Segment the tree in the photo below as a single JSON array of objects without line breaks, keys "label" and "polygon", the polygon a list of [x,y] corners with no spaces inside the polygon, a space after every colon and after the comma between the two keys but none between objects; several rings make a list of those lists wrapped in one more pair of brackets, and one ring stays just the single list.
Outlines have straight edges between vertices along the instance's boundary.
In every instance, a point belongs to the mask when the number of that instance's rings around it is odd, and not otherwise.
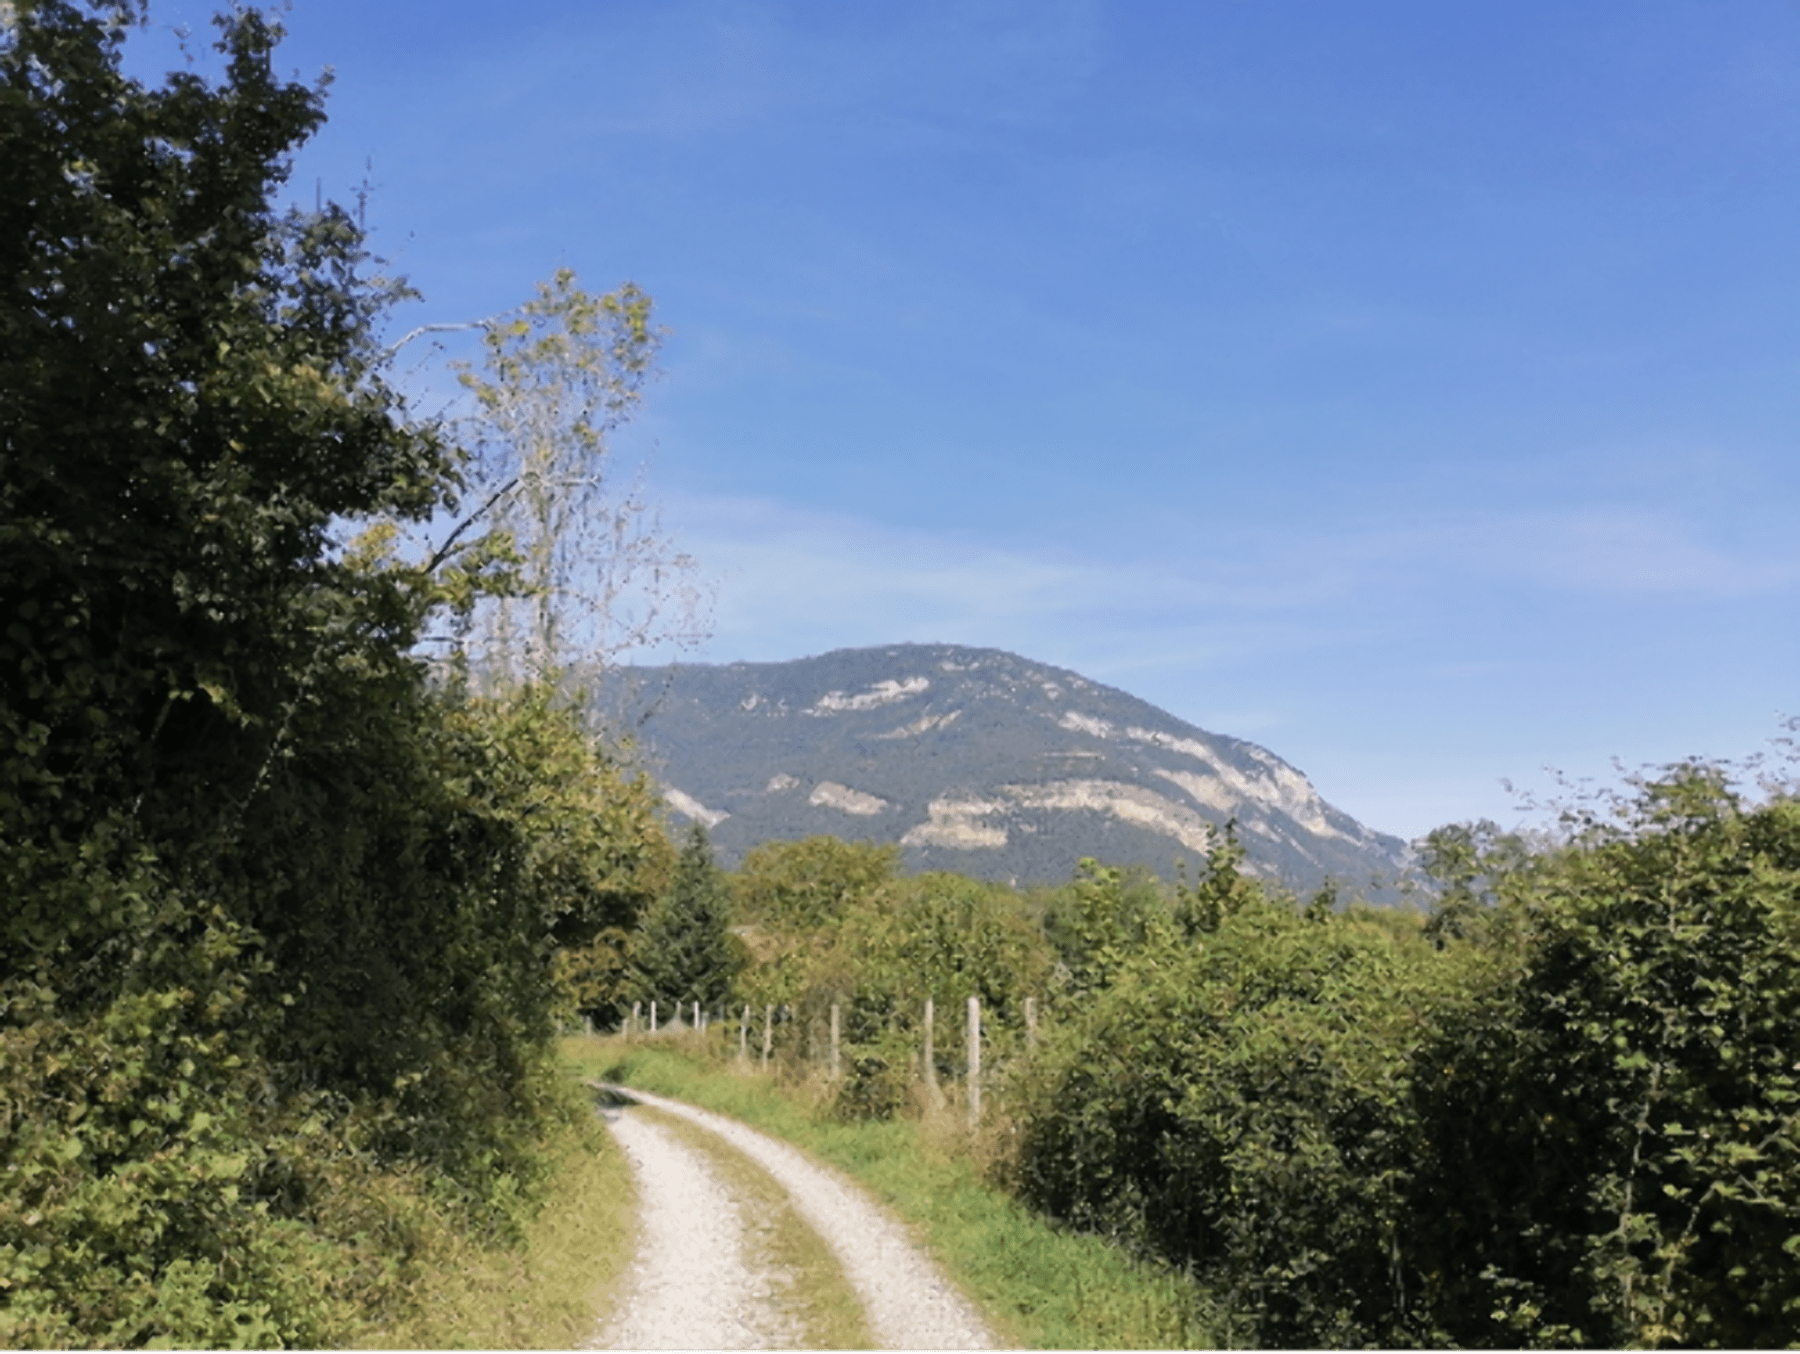
[{"label": "tree", "polygon": [[716,865],[704,827],[694,823],[677,861],[671,886],[648,911],[629,949],[635,995],[643,999],[710,1007],[726,998],[744,961],[744,947],[731,932],[731,904],[725,878]]},{"label": "tree", "polygon": [[206,827],[227,839],[308,680],[359,649],[390,670],[418,618],[389,587],[331,556],[333,521],[381,513],[420,521],[443,501],[452,463],[442,444],[394,418],[397,400],[381,378],[373,328],[393,290],[361,275],[368,260],[353,222],[338,208],[276,216],[266,196],[286,175],[286,155],[323,120],[320,91],[274,80],[269,57],[279,33],[252,9],[221,20],[226,82],[217,91],[186,72],[154,91],[122,77],[117,60],[134,5],[95,2],[93,18],[61,0],[22,5],[0,44],[6,95],[0,132],[9,188],[0,204],[0,597],[8,622],[0,641],[0,727],[8,840],[79,837],[114,813],[145,834],[192,830],[197,794],[211,801]]},{"label": "tree", "polygon": [[0,649],[0,1175],[0,1342],[47,1345],[339,1343],[338,1296],[362,1282],[345,1249],[368,1244],[343,1183],[388,1172],[375,1195],[392,1203],[419,1174],[469,1218],[498,1222],[534,1177],[534,1139],[558,1103],[547,1067],[553,951],[635,918],[658,831],[646,789],[598,756],[569,716],[542,699],[457,703],[434,691],[413,651],[426,618],[470,581],[341,540],[357,523],[425,523],[455,499],[459,459],[431,428],[409,422],[385,376],[377,329],[400,287],[373,274],[357,221],[335,205],[280,214],[270,206],[293,151],[323,120],[322,92],[273,76],[279,29],[253,8],[220,16],[221,77],[179,72],[155,89],[123,76],[121,50],[143,7],[123,0],[23,0],[0,15]]},{"label": "tree", "polygon": [[476,414],[467,422],[474,448],[473,483],[490,537],[508,548],[519,586],[485,602],[473,636],[477,669],[486,680],[501,684],[555,682],[573,653],[598,662],[662,639],[689,641],[697,634],[699,607],[692,559],[673,548],[643,496],[641,481],[622,484],[612,464],[611,434],[639,401],[662,335],[652,322],[652,300],[632,283],[600,297],[581,289],[572,270],[563,269],[512,315],[484,324],[484,367],[459,366],[459,378],[476,400]]},{"label": "tree", "polygon": [[1262,886],[1243,871],[1247,853],[1236,834],[1236,821],[1233,817],[1221,829],[1209,824],[1207,831],[1209,849],[1204,872],[1192,887],[1187,885],[1184,865],[1179,868],[1173,911],[1177,925],[1188,939],[1214,933],[1225,920],[1244,907],[1263,898]]},{"label": "tree", "polygon": [[1500,891],[1532,866],[1531,851],[1521,834],[1504,832],[1493,821],[1484,819],[1476,823],[1444,825],[1431,831],[1417,844],[1421,871],[1438,886],[1438,896],[1431,908],[1424,933],[1441,948],[1452,940],[1475,939],[1491,916]]},{"label": "tree", "polygon": [[849,911],[870,901],[898,872],[901,852],[897,844],[854,843],[827,836],[816,836],[797,841],[764,843],[747,853],[734,879],[735,898],[746,921],[765,929],[803,935],[841,920]]},{"label": "tree", "polygon": [[1105,989],[1133,958],[1145,950],[1169,947],[1176,939],[1168,908],[1152,875],[1103,865],[1091,858],[1081,859],[1070,882],[1059,891],[1045,919],[1045,932],[1060,956],[1066,974],[1065,999],[1079,999]]}]

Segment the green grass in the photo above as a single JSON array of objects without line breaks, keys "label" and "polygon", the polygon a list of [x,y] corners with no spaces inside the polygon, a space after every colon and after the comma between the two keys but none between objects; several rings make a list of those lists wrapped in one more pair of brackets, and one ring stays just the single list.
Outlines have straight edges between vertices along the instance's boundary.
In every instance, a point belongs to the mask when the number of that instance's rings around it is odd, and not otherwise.
[{"label": "green grass", "polygon": [[814,1153],[857,1179],[908,1222],[957,1285],[981,1308],[1003,1344],[1044,1348],[1128,1348],[1225,1347],[1244,1342],[1249,1333],[1185,1275],[1134,1259],[1104,1239],[1057,1229],[981,1178],[955,1111],[914,1120],[848,1124],[817,1116],[802,1100],[805,1092],[779,1088],[768,1078],[708,1059],[693,1037],[650,1042],[597,1037],[566,1040],[563,1053],[585,1074],[643,1088],[735,1116]]}]

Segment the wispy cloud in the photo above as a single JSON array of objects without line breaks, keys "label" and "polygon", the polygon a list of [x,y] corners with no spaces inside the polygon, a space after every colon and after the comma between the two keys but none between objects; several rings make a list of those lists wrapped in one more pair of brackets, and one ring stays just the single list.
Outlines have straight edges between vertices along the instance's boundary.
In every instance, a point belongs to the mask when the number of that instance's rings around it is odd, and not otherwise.
[{"label": "wispy cloud", "polygon": [[1800,584],[1800,552],[1785,543],[1720,541],[1670,512],[1604,505],[1451,513],[1282,531],[1236,529],[1182,542],[1144,541],[1122,552],[1111,540],[1103,557],[1052,541],[890,525],[871,518],[788,506],[767,499],[684,496],[667,505],[668,525],[719,585],[717,632],[710,649],[720,656],[775,658],[832,647],[911,639],[1011,645],[1046,636],[1087,635],[1153,663],[1183,636],[1189,661],[1277,649],[1330,647],[1339,638],[1407,627],[1406,604],[1456,592],[1477,607],[1484,590],[1694,602],[1784,592]]}]

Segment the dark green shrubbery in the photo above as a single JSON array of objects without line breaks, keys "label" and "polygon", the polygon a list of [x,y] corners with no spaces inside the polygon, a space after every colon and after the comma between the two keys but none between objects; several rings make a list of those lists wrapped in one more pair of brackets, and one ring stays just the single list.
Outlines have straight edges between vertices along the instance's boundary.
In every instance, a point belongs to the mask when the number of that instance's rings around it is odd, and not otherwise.
[{"label": "dark green shrubbery", "polygon": [[0,38],[0,627],[0,1342],[45,1345],[334,1343],[355,1312],[394,1290],[433,1218],[502,1231],[534,1183],[538,1129],[563,1110],[547,1069],[553,952],[633,919],[645,893],[637,868],[660,848],[650,805],[541,697],[482,703],[434,689],[413,650],[428,616],[504,583],[505,540],[478,541],[431,572],[340,541],[347,527],[423,519],[454,504],[458,458],[428,429],[407,422],[382,375],[376,324],[399,289],[369,276],[358,226],[339,208],[277,216],[268,205],[292,151],[322,120],[320,93],[273,77],[274,28],[254,9],[221,18],[222,79],[179,73],[154,90],[122,76],[120,53],[137,5],[21,0]]},{"label": "dark green shrubbery", "polygon": [[1454,1000],[1466,966],[1444,961],[1423,939],[1356,916],[1309,919],[1284,901],[1249,900],[1195,940],[1139,952],[1084,1009],[1071,1013],[1016,1087],[1012,1113],[1021,1135],[1012,1175],[1026,1200],[1083,1228],[1108,1232],[1190,1268],[1232,1309],[1257,1318],[1263,1339],[1274,1344],[1408,1344],[1406,1281],[1397,1248],[1405,1173],[1418,1146],[1411,1126],[1409,1049],[1439,1010]]},{"label": "dark green shrubbery", "polygon": [[1435,1330],[1455,1342],[1773,1346],[1800,1339],[1800,802],[1745,807],[1714,768],[1690,766],[1642,787],[1621,817],[1509,882],[1497,924],[1513,933],[1491,942],[1504,958],[1479,996],[1421,1046],[1416,1056],[1420,1127],[1428,1147],[1416,1170],[1411,1225]]},{"label": "dark green shrubbery", "polygon": [[[1087,860],[1066,886],[1030,895],[945,874],[894,879],[875,850],[820,840],[759,848],[735,882],[758,905],[744,995],[791,1006],[776,1055],[817,1070],[831,1003],[842,1015],[840,1079],[823,1112],[845,1119],[918,1112],[920,1002],[937,999],[936,1073],[961,1078],[964,997],[982,998],[989,1110],[974,1150],[998,1152],[1001,1173],[1026,1201],[1080,1229],[1103,1233],[1187,1271],[1265,1345],[1783,1346],[1800,1334],[1800,801],[1744,802],[1717,767],[1677,766],[1534,842],[1486,824],[1440,829],[1420,851],[1438,886],[1432,914],[1337,906],[1329,889],[1303,904],[1246,875],[1232,834],[1219,834],[1199,880],[1172,889]],[[1021,1008],[1034,995],[1043,1016],[1039,1050],[1027,1049]]]},{"label": "dark green shrubbery", "polygon": [[1081,1227],[1110,1232],[1189,1268],[1257,1322],[1264,1342],[1301,1345],[1790,1344],[1800,1328],[1800,806],[1787,800],[1747,809],[1711,769],[1686,767],[1643,787],[1612,826],[1593,825],[1571,845],[1531,857],[1513,841],[1488,842],[1479,861],[1495,901],[1471,911],[1453,890],[1458,925],[1414,930],[1366,915],[1243,900],[1186,943],[1143,947],[1115,968],[1105,988],[1069,1018],[1017,1087],[1020,1142],[1010,1170],[1025,1198]]}]

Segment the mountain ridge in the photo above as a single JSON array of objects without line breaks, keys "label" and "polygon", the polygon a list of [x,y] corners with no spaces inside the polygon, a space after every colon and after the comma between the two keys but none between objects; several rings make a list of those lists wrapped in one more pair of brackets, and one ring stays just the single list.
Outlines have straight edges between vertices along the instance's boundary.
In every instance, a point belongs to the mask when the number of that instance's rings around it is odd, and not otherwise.
[{"label": "mountain ridge", "polygon": [[1030,883],[1064,880],[1082,856],[1149,868],[1167,879],[1177,859],[1195,864],[1207,854],[1208,830],[1235,818],[1251,869],[1300,892],[1317,888],[1328,877],[1367,897],[1389,899],[1411,856],[1404,841],[1368,828],[1323,799],[1299,770],[1259,744],[1201,729],[1121,689],[1001,650],[944,644],[899,644],[847,649],[781,662],[615,667],[590,676],[590,700],[605,725],[636,730],[637,751],[675,816],[706,824],[723,862],[734,865],[756,843],[823,833],[900,844],[908,866]]}]

